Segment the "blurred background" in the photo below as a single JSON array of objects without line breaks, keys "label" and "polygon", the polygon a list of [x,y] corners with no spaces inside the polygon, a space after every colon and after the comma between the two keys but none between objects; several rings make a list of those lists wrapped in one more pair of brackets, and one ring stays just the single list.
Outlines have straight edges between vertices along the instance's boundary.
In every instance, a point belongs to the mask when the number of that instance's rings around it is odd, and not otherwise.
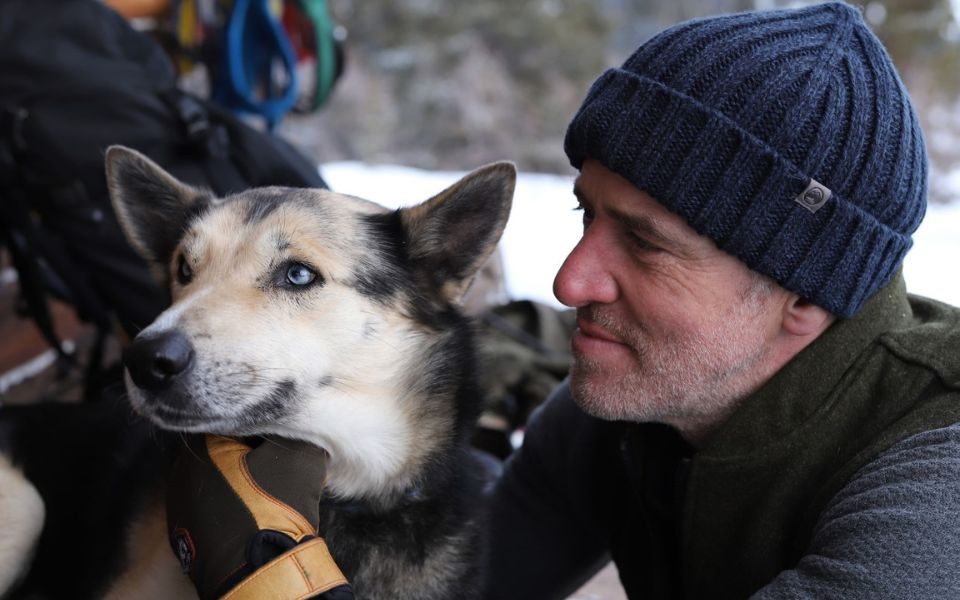
[{"label": "blurred background", "polygon": [[[550,290],[553,274],[579,236],[580,217],[572,213],[571,169],[561,148],[566,127],[593,80],[607,67],[620,64],[637,46],[667,26],[690,18],[746,10],[801,6],[815,3],[757,0],[264,0],[264,4],[279,5],[299,59],[324,55],[312,33],[328,26],[337,44],[335,85],[318,86],[307,110],[271,114],[266,123],[244,116],[260,132],[268,129],[300,150],[312,175],[318,169],[331,188],[397,207],[430,197],[469,169],[494,160],[514,160],[521,172],[512,218],[501,243],[502,265],[491,275],[493,293],[478,310],[510,300],[528,300],[559,310]],[[918,109],[931,159],[930,211],[904,267],[912,290],[960,305],[960,279],[943,272],[960,251],[960,87],[960,0],[876,0],[857,4],[888,49]],[[118,381],[118,340],[108,336],[114,323],[95,331],[69,297],[50,292],[33,303],[24,301],[24,279],[5,248],[0,249],[0,403],[77,400]],[[182,87],[200,97],[236,102],[249,88],[218,94],[205,67],[223,67],[222,57],[209,57],[210,43],[223,41],[224,15],[216,12],[231,0],[103,0],[111,6],[131,9],[123,15],[170,50]],[[22,228],[56,238],[65,230],[49,226],[59,221],[72,225],[72,214],[59,204],[41,205],[34,193],[22,193],[24,222],[9,228],[7,246],[16,246]],[[515,401],[505,431],[517,426],[566,368],[562,359],[556,372],[538,372],[538,385],[522,392],[511,389]],[[608,569],[577,594],[576,598],[623,598],[614,570]],[[67,164],[71,177],[83,171],[102,186],[102,145],[92,144],[90,165],[51,161],[41,152],[39,163]],[[91,193],[88,202],[70,204],[96,233],[108,208],[104,198]],[[30,319],[37,306],[50,304],[49,321],[59,340],[41,336]],[[108,128],[67,117],[64,123],[78,127],[81,140]],[[268,68],[272,85],[283,88],[284,74],[273,80],[273,66],[242,48],[239,57]],[[18,32],[0,19],[0,60],[3,56]],[[116,281],[106,270],[90,267],[89,273],[101,272],[104,289]],[[0,100],[24,79],[8,76]],[[151,141],[161,157],[169,141],[161,135]],[[73,240],[83,249],[104,236]],[[331,75],[328,66],[316,70],[316,83]],[[0,126],[0,142],[19,142]],[[17,65],[28,63],[39,53],[23,52]],[[105,115],[120,118],[125,112],[106,105]],[[63,84],[55,91],[75,94],[82,91]],[[75,106],[56,95],[51,106]],[[246,134],[249,150],[258,146],[258,137]],[[45,260],[27,255],[43,270]],[[6,110],[16,123],[22,112]],[[135,299],[125,292],[118,297],[133,304]],[[536,319],[553,313],[537,308]],[[310,82],[310,64],[301,74]],[[45,173],[32,184],[50,181]]]},{"label": "blurred background", "polygon": [[[407,165],[428,169],[463,170],[494,160],[514,160],[523,171],[570,173],[562,148],[564,130],[594,78],[606,67],[620,64],[638,45],[664,27],[686,19],[720,13],[813,4],[778,0],[398,0],[330,0],[330,12],[345,33],[346,68],[326,106],[316,114],[287,116],[278,129],[319,163],[346,160]],[[960,0],[878,0],[857,5],[891,54],[920,112],[932,161],[931,200],[941,203],[960,195],[960,177],[949,175],[960,163]]]}]

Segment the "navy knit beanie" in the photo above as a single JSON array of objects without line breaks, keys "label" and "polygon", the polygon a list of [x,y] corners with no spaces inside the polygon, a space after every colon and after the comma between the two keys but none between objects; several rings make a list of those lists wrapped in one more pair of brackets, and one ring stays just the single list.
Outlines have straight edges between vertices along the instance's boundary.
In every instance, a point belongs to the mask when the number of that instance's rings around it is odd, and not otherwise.
[{"label": "navy knit beanie", "polygon": [[918,118],[890,58],[855,8],[837,2],[801,9],[745,13],[690,21],[667,29],[643,45],[618,69],[607,70],[593,85],[566,133],[565,150],[573,166],[580,170],[585,159],[593,158],[646,192],[749,267],[840,317],[850,317],[896,273],[926,210],[927,159]]}]

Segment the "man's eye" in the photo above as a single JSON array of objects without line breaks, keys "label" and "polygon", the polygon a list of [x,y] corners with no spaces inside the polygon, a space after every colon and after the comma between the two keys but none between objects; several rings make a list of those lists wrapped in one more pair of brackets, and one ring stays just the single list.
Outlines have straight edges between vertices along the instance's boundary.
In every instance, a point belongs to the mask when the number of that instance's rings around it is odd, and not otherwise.
[{"label": "man's eye", "polygon": [[634,249],[646,252],[655,252],[661,250],[660,247],[650,242],[646,238],[631,232],[627,232],[627,237]]},{"label": "man's eye", "polygon": [[293,263],[288,268],[286,274],[286,281],[291,285],[299,287],[308,285],[314,282],[317,277],[317,273],[301,263]]}]

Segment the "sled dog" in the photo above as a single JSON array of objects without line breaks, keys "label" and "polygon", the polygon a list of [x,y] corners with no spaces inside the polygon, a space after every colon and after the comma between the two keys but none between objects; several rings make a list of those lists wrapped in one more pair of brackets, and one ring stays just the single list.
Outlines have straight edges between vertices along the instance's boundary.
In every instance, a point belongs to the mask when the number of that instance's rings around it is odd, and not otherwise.
[{"label": "sled dog", "polygon": [[195,594],[168,544],[162,501],[164,470],[184,431],[239,436],[275,436],[311,442],[329,451],[321,527],[332,554],[359,598],[473,598],[479,584],[479,478],[468,440],[480,410],[471,327],[458,305],[472,278],[497,244],[509,214],[516,175],[511,163],[497,163],[478,169],[433,198],[411,207],[391,211],[366,200],[317,189],[258,188],[221,198],[179,182],[140,153],[113,146],[106,153],[107,178],[115,213],[130,242],[169,285],[173,304],[129,344],[124,353],[126,394],[89,405],[40,405],[0,410],[0,596],[32,592],[44,597],[99,598],[184,598]]}]

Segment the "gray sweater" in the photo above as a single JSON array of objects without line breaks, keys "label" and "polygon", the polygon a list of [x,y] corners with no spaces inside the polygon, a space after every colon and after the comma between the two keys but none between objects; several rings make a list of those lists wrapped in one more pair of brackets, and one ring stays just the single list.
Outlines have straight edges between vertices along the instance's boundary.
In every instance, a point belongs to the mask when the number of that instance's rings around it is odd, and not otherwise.
[{"label": "gray sweater", "polygon": [[812,544],[796,568],[784,572],[752,597],[764,600],[788,598],[845,599],[933,599],[960,598],[960,424],[918,434],[899,442],[860,469],[829,503],[815,529]]}]

